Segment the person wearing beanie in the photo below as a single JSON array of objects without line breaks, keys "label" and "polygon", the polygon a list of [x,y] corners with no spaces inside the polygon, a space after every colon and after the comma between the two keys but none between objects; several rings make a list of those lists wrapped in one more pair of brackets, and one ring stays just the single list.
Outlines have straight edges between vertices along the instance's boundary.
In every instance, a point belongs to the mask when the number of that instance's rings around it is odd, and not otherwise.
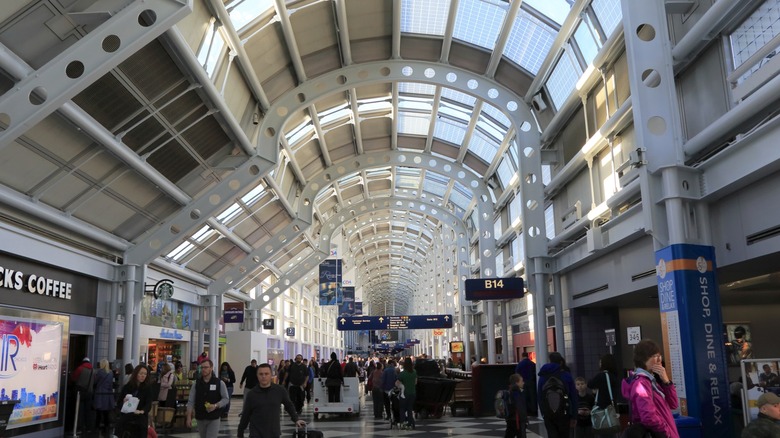
[{"label": "person wearing beanie", "polygon": [[780,437],[780,424],[777,423],[780,419],[780,396],[771,392],[765,392],[758,399],[757,404],[759,411],[758,418],[750,422],[742,431],[741,438],[775,438]]}]

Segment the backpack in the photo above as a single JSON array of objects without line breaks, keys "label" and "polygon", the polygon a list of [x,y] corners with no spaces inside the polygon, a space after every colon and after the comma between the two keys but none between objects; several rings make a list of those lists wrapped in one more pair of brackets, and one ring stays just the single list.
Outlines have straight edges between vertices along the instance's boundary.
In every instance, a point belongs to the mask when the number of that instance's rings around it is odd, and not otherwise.
[{"label": "backpack", "polygon": [[89,368],[84,368],[81,372],[75,384],[76,389],[80,392],[87,394],[92,394],[94,390],[94,370]]},{"label": "backpack", "polygon": [[549,376],[542,388],[540,396],[540,406],[543,416],[550,419],[567,417],[569,414],[569,402],[568,389],[560,377],[560,372]]},{"label": "backpack", "polygon": [[494,405],[496,417],[504,419],[510,418],[512,415],[512,404],[513,404],[509,390],[500,390],[496,392],[494,400]]}]

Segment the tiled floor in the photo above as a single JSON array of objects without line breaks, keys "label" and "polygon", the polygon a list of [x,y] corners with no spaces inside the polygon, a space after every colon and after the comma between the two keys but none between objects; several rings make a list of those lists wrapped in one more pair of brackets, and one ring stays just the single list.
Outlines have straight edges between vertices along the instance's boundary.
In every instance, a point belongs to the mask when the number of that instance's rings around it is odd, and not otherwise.
[{"label": "tiled floor", "polygon": [[[369,395],[363,398],[361,411],[359,415],[344,417],[337,415],[321,414],[316,421],[310,408],[305,405],[301,418],[308,423],[308,428],[323,432],[326,438],[371,437],[387,437],[404,436],[425,438],[448,437],[503,437],[505,425],[503,420],[488,416],[476,418],[463,416],[453,417],[448,410],[442,418],[417,419],[415,430],[405,430],[391,429],[388,420],[374,420],[371,396]],[[235,438],[242,404],[242,398],[233,398],[228,419],[221,422],[220,432],[217,438]],[[281,420],[282,428],[282,437],[292,437],[295,427],[285,412]],[[160,437],[181,438],[198,438],[198,434],[194,432],[175,431],[166,435],[162,430],[158,430]],[[539,421],[532,421],[527,438],[539,438],[544,425]]]}]

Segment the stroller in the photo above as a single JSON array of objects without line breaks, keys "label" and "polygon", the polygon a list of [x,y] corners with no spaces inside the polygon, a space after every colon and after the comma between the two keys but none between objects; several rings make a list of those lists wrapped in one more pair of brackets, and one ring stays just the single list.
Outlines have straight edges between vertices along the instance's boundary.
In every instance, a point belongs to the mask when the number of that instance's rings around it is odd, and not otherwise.
[{"label": "stroller", "polygon": [[400,401],[401,389],[396,386],[389,392],[391,410],[390,427],[391,429],[395,427],[400,429],[403,422],[400,413]]}]

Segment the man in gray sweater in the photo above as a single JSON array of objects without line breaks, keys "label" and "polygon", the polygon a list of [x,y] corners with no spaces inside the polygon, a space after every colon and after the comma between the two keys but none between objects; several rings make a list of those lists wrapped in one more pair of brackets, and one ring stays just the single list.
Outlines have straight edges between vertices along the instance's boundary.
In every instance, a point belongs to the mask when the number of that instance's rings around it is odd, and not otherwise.
[{"label": "man in gray sweater", "polygon": [[238,438],[243,438],[245,429],[249,426],[249,438],[279,438],[281,434],[281,405],[283,404],[287,412],[297,427],[303,427],[307,424],[303,420],[299,420],[295,407],[287,391],[282,386],[272,383],[271,367],[266,362],[257,367],[258,385],[248,392],[244,402],[240,422],[238,428]]}]

